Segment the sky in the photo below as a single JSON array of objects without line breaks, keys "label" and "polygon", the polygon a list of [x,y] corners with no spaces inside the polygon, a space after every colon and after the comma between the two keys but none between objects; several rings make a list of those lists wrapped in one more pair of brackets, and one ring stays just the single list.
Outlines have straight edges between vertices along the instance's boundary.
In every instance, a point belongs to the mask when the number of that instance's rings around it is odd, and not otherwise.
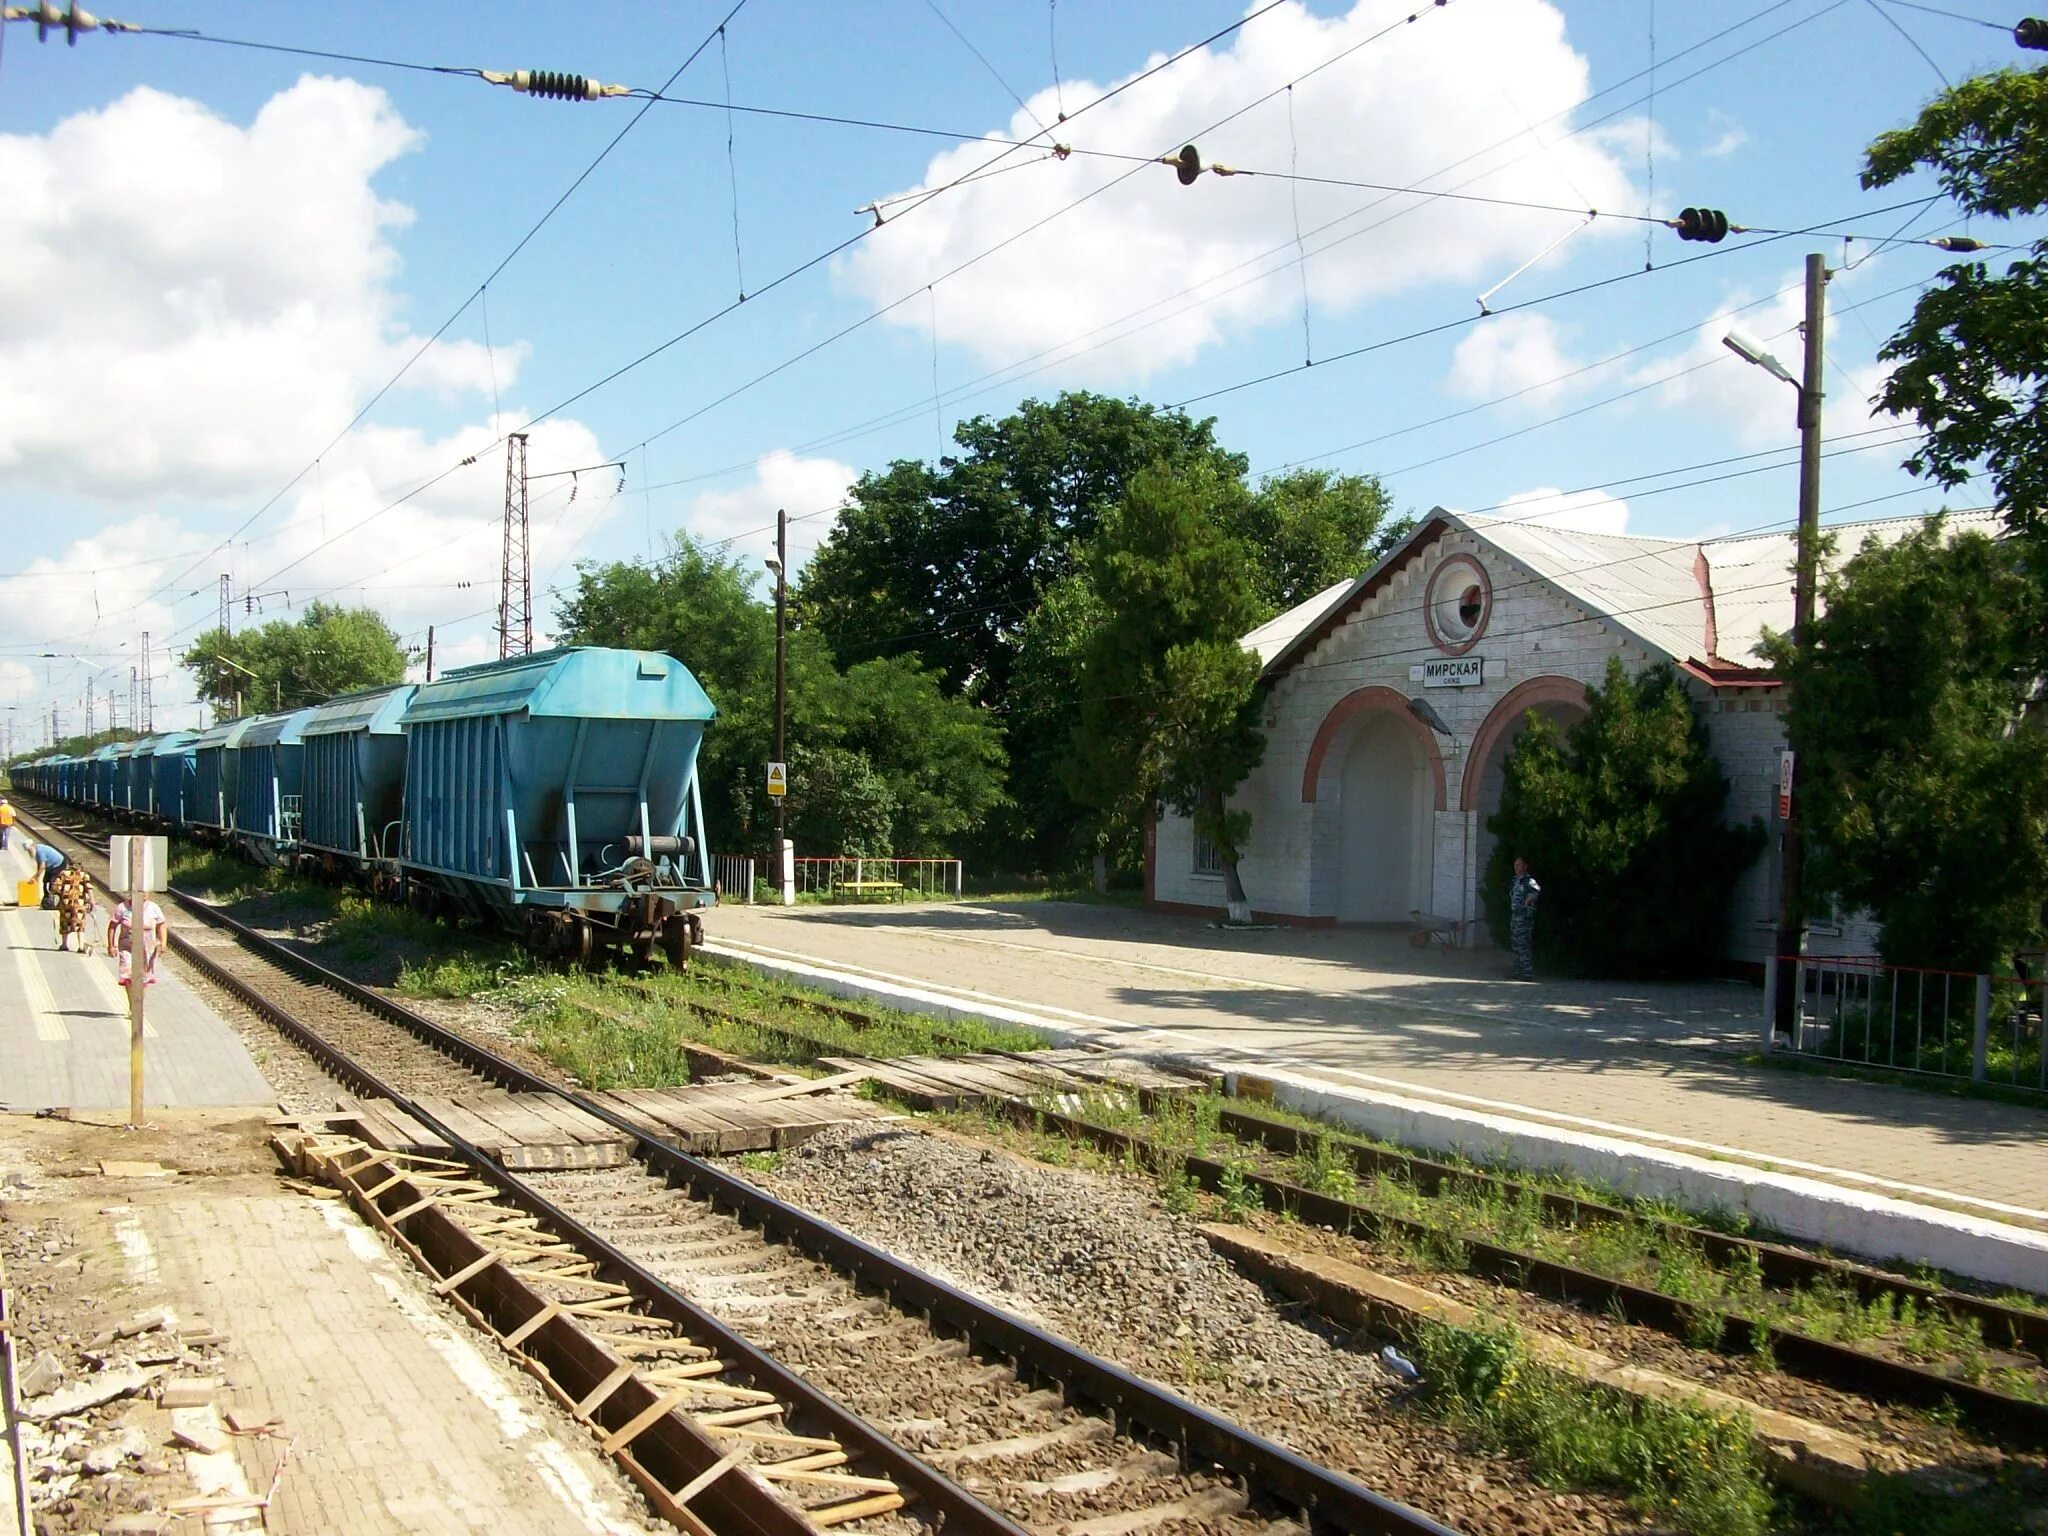
[{"label": "sky", "polygon": [[[1952,79],[2029,59],[1985,0],[1942,0],[1943,16],[1888,0],[1258,0],[906,0],[459,6],[108,0],[117,19],[190,36],[87,34],[72,48],[10,23],[0,59],[0,720],[24,748],[114,707],[123,725],[147,645],[158,729],[202,721],[180,653],[217,621],[224,574],[235,627],[296,615],[312,599],[373,606],[443,668],[494,656],[507,433],[528,433],[535,609],[543,639],[578,563],[658,556],[682,532],[761,561],[782,507],[800,566],[859,474],[948,451],[957,422],[1079,387],[1189,409],[1263,474],[1301,464],[1380,475],[1403,511],[1447,508],[1683,538],[1790,525],[1796,502],[1794,391],[1720,345],[1736,324],[1798,368],[1804,255],[1830,263],[1823,503],[1831,522],[1982,504],[1973,486],[1945,495],[1904,471],[1905,433],[1870,413],[1881,345],[1949,255],[1893,237],[2032,238],[2031,227],[1965,227],[1926,178],[1870,193],[1857,186],[1862,149]],[[644,93],[577,103],[537,99],[468,74],[526,68],[577,73]],[[1761,232],[1692,244],[1658,223],[1694,205]],[[1240,175],[1181,179],[1157,159],[1187,145]]]}]

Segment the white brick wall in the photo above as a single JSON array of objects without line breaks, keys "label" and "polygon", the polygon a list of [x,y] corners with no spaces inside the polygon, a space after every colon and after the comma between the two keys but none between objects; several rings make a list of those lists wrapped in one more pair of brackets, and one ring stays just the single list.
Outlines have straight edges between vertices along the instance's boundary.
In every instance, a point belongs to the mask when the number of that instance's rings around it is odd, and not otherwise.
[{"label": "white brick wall", "polygon": [[[1330,743],[1315,802],[1301,800],[1301,777],[1316,736],[1330,710],[1355,689],[1379,685],[1410,697],[1425,691],[1410,678],[1410,666],[1437,655],[1423,622],[1422,595],[1429,573],[1451,553],[1468,553],[1484,566],[1495,590],[1487,630],[1471,653],[1485,658],[1485,682],[1480,688],[1427,690],[1425,695],[1451,729],[1455,740],[1436,739],[1443,756],[1446,807],[1430,817],[1435,837],[1426,886],[1430,910],[1478,922],[1482,812],[1460,810],[1465,775],[1484,770],[1465,756],[1485,717],[1511,688],[1534,677],[1558,674],[1591,686],[1603,680],[1608,657],[1618,655],[1631,674],[1652,662],[1649,653],[1468,532],[1454,530],[1417,556],[1344,623],[1297,660],[1271,687],[1266,706],[1267,747],[1261,764],[1232,799],[1252,815],[1252,831],[1241,872],[1253,907],[1261,913],[1331,921],[1337,911],[1342,808],[1339,780],[1349,732]],[[1714,753],[1732,782],[1726,817],[1737,824],[1762,816],[1771,841],[1732,894],[1727,936],[1728,958],[1761,962],[1775,932],[1778,755],[1783,746],[1781,689],[1712,689],[1694,686]],[[1187,821],[1169,814],[1158,827],[1155,894],[1159,900],[1222,909],[1222,880],[1192,872],[1193,838]],[[1817,953],[1875,953],[1877,932],[1865,914],[1849,914],[1836,924],[1815,923],[1810,947]]]}]

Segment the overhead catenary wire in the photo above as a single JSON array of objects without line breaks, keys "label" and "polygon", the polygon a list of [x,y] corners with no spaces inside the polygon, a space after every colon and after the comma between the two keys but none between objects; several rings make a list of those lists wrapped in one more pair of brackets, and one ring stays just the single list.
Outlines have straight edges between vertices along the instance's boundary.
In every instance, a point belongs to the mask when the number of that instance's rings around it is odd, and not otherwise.
[{"label": "overhead catenary wire", "polygon": [[[146,599],[152,602],[190,575],[202,561],[231,543],[280,501],[303,479],[309,469],[350,434],[441,338],[457,320],[513,262],[651,109],[651,101],[632,117],[568,185],[462,303],[440,325],[368,399],[341,430],[322,447],[313,459],[230,533]],[[707,48],[715,32],[705,36],[664,83],[664,90],[671,86]],[[736,0],[719,24],[719,31],[742,10],[749,0]],[[224,41],[199,34],[151,33],[178,37],[182,40]],[[448,66],[423,66],[428,73],[450,73]],[[300,51],[267,45],[247,44],[281,52]],[[347,55],[346,62],[383,62]]]},{"label": "overhead catenary wire", "polygon": [[[1104,92],[1070,115],[1069,120],[1100,106],[1167,69],[1183,59],[1279,8],[1288,0],[1271,0]],[[527,420],[529,427],[551,418],[597,390],[650,361],[740,306],[744,300],[725,306]],[[267,584],[336,541],[406,504],[465,466],[460,462],[438,473],[319,545],[302,553],[264,579]],[[864,229],[791,268],[749,296],[754,299],[829,260],[871,232]],[[1009,145],[978,170],[1000,161],[1029,141]],[[930,190],[921,201],[928,202],[958,184],[958,180]],[[635,446],[642,446],[664,434],[655,434]],[[488,452],[495,442],[479,452]],[[468,456],[472,463],[478,455]]]}]

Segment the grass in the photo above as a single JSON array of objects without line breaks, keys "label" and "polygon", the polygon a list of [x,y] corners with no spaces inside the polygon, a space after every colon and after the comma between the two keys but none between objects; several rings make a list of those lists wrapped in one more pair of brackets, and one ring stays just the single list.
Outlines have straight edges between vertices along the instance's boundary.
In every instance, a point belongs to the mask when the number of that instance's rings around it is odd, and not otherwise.
[{"label": "grass", "polygon": [[[1223,1166],[1210,1209],[1221,1220],[1247,1221],[1263,1204],[1249,1176],[1255,1171],[1421,1229],[1380,1228],[1372,1245],[1418,1269],[1450,1273],[1469,1269],[1471,1243],[1486,1242],[1561,1262],[1660,1292],[1682,1303],[1683,1338],[1696,1349],[1721,1349],[1731,1312],[1807,1337],[1878,1349],[1893,1356],[1946,1368],[1963,1381],[1989,1384],[2014,1395],[2048,1400],[2048,1368],[1999,1362],[1976,1320],[1894,1291],[1867,1301],[1839,1281],[1776,1289],[1764,1285],[1758,1256],[1745,1250],[1719,1263],[1695,1240],[1662,1224],[1684,1221],[1686,1214],[1652,1203],[1615,1217],[1572,1221],[1547,1210],[1534,1184],[1511,1191],[1485,1179],[1450,1177],[1430,1191],[1394,1171],[1361,1169],[1348,1155],[1352,1140],[1323,1128],[1290,1156],[1232,1136],[1221,1128],[1221,1112],[1236,1105],[1209,1094],[1167,1100],[1148,1114],[1130,1094],[1099,1092],[1043,1106],[1097,1126],[1148,1139],[1156,1149],[1145,1158],[1164,1205],[1190,1215],[1203,1204],[1185,1167],[1188,1156],[1204,1157]],[[1029,1143],[1034,1156],[1062,1164],[1073,1159],[1043,1122]],[[1767,1340],[1754,1357],[1760,1366],[1773,1367]]]},{"label": "grass", "polygon": [[1743,1419],[1628,1396],[1573,1381],[1531,1360],[1519,1334],[1511,1328],[1470,1329],[1423,1321],[1411,1343],[1428,1405],[1477,1444],[1524,1459],[1538,1481],[1548,1486],[1619,1491],[1651,1518],[1690,1536],[1760,1536],[1769,1529],[1774,1500],[1751,1446],[1751,1428]]},{"label": "grass", "polygon": [[[972,1050],[1036,1048],[1044,1042],[1020,1030],[972,1021],[944,1021],[877,1009],[873,1025],[865,1027],[825,1010],[822,995],[794,994],[752,982],[748,974],[721,968],[714,979],[701,974],[660,972],[642,976],[538,972],[519,959],[494,963],[486,953],[446,958],[401,973],[401,989],[425,996],[473,996],[513,1012],[516,1032],[547,1059],[593,1089],[670,1086],[689,1081],[686,1044],[696,1044],[755,1062],[808,1066],[821,1055],[950,1055]],[[692,1002],[739,1016],[729,1020],[697,1013]]]}]

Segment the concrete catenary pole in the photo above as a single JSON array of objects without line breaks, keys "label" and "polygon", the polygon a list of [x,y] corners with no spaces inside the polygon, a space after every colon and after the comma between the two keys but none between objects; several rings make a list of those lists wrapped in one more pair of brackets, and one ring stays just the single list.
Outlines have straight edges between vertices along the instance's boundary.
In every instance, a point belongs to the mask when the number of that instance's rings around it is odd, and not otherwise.
[{"label": "concrete catenary pole", "polygon": [[129,1126],[139,1128],[143,1123],[147,930],[144,920],[148,897],[145,867],[146,839],[138,834],[127,838],[128,862],[130,963],[129,967],[130,1065]]},{"label": "concrete catenary pole", "polygon": [[[1810,656],[1817,578],[1820,506],[1825,298],[1828,273],[1823,255],[1811,252],[1806,258],[1805,289],[1804,358],[1798,404],[1801,445],[1793,646],[1802,663]],[[1795,957],[1804,949],[1803,832],[1796,764],[1795,777],[1781,841],[1781,901],[1774,952],[1779,956],[1775,1022],[1778,1035],[1790,1037],[1796,1034],[1803,972]]]},{"label": "concrete catenary pole", "polygon": [[[786,765],[787,576],[788,568],[786,509],[778,509],[776,583],[775,718],[775,762]],[[787,905],[793,901],[793,874],[792,853],[786,838],[785,795],[774,800],[774,839],[777,887],[781,903]]]}]

